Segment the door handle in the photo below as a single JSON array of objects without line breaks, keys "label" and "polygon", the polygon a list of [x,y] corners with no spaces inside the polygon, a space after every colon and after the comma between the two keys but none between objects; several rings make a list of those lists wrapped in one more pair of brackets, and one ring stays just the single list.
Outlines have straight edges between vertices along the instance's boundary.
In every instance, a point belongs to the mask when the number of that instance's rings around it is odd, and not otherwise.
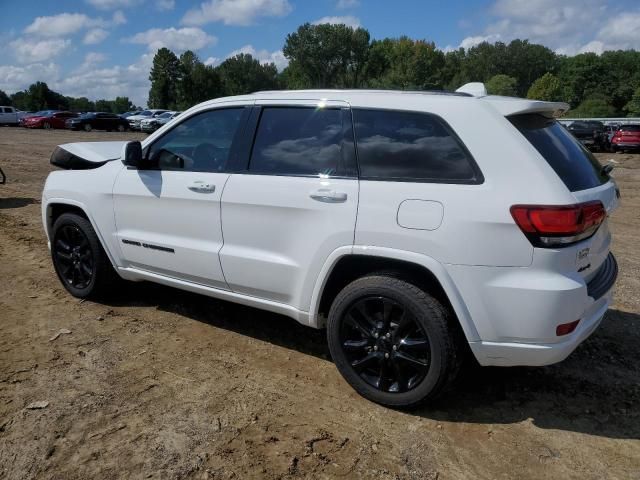
[{"label": "door handle", "polygon": [[211,184],[201,181],[195,181],[187,188],[190,190],[199,193],[211,193],[215,192],[215,185]]},{"label": "door handle", "polygon": [[328,189],[319,189],[310,193],[310,198],[311,198],[317,201],[328,203],[342,203],[346,201],[348,197],[346,193]]}]

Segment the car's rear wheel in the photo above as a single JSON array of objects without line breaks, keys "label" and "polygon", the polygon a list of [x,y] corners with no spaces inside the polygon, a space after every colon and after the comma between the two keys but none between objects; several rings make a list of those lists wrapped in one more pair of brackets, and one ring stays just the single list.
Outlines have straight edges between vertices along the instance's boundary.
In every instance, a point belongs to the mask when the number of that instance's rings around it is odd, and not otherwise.
[{"label": "car's rear wheel", "polygon": [[49,129],[51,128],[51,124],[48,122],[44,122],[43,125],[43,129]]},{"label": "car's rear wheel", "polygon": [[126,129],[124,125],[120,124],[117,128],[118,132],[124,132]]},{"label": "car's rear wheel", "polygon": [[88,123],[84,125],[84,129],[86,132],[90,132],[92,130],[92,126]]},{"label": "car's rear wheel", "polygon": [[55,270],[60,280],[67,290],[74,296],[80,298],[94,297],[106,295],[111,289],[118,277],[105,253],[93,228],[87,219],[79,215],[71,213],[64,213],[53,224],[51,239],[51,254]]},{"label": "car's rear wheel", "polygon": [[434,398],[453,381],[459,369],[461,354],[459,333],[453,326],[450,313],[436,298],[412,284],[391,276],[373,275],[355,280],[341,291],[334,301],[329,314],[327,333],[329,346],[333,360],[346,381],[365,398],[390,407],[412,408]]}]

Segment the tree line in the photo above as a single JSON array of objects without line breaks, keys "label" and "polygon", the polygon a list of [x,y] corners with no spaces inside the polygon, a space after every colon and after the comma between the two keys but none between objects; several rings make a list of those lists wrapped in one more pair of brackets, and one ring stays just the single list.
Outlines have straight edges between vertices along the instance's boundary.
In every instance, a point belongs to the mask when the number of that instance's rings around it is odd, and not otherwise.
[{"label": "tree line", "polygon": [[0,105],[10,105],[24,111],[55,110],[68,110],[78,112],[89,112],[93,111],[108,112],[119,114],[139,108],[134,105],[128,97],[117,97],[113,100],[106,100],[104,99],[93,101],[85,97],[77,97],[65,96],[50,89],[45,82],[38,81],[22,91],[8,95],[0,89]]},{"label": "tree line", "polygon": [[[584,117],[640,116],[640,52],[633,50],[607,51],[601,54],[585,53],[572,56],[561,55],[542,45],[518,39],[509,42],[483,43],[470,48],[445,51],[437,48],[433,42],[406,37],[372,40],[367,29],[325,24],[319,25],[304,24],[286,37],[282,51],[290,64],[279,73],[274,63],[263,63],[245,53],[227,59],[217,66],[205,65],[192,50],[178,55],[166,48],[159,49],[155,55],[149,77],[151,83],[147,107],[183,110],[202,101],[222,96],[244,94],[260,90],[315,88],[371,88],[417,90],[454,90],[467,82],[484,81],[490,94],[514,96],[570,103],[570,116]],[[24,105],[33,110],[32,105],[67,105],[70,109],[89,110],[90,100],[62,96],[54,92],[43,94],[42,82],[38,82],[24,91],[11,95],[10,102],[20,109]],[[95,110],[120,111],[129,98],[121,97],[112,101],[96,101]]]}]

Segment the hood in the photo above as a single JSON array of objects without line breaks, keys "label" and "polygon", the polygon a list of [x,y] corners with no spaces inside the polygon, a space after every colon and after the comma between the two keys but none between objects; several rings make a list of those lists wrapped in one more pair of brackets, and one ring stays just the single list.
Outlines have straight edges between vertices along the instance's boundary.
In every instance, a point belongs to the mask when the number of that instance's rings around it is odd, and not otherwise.
[{"label": "hood", "polygon": [[51,156],[50,163],[64,169],[91,169],[100,167],[109,161],[120,159],[123,148],[127,141],[114,141],[112,142],[90,142],[72,143],[60,145],[54,150]]}]

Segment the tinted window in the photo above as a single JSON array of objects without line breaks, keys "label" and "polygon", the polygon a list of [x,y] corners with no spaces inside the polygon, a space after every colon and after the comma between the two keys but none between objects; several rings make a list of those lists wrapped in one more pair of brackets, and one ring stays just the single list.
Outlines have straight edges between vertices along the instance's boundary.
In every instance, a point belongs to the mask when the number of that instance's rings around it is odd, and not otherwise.
[{"label": "tinted window", "polygon": [[623,125],[625,126],[621,126],[620,129],[621,131],[636,132],[640,132],[640,125]]},{"label": "tinted window", "polygon": [[235,134],[238,128],[244,108],[234,108],[209,111],[193,116],[182,122],[168,132],[152,145],[147,153],[149,160],[163,170],[179,170],[209,172],[220,172],[224,170]]},{"label": "tinted window", "polygon": [[250,172],[283,175],[336,175],[341,163],[343,144],[343,112],[339,109],[293,108],[263,108],[255,139],[249,167]]},{"label": "tinted window", "polygon": [[608,181],[608,176],[601,173],[602,167],[592,153],[588,150],[555,120],[547,118],[541,115],[529,114],[515,116],[508,118],[512,123],[537,150],[571,191],[577,191],[596,187]]},{"label": "tinted window", "polygon": [[473,168],[474,164],[468,153],[446,124],[436,116],[422,113],[378,110],[353,110],[360,172],[362,178],[396,180],[476,183],[480,177]]}]

